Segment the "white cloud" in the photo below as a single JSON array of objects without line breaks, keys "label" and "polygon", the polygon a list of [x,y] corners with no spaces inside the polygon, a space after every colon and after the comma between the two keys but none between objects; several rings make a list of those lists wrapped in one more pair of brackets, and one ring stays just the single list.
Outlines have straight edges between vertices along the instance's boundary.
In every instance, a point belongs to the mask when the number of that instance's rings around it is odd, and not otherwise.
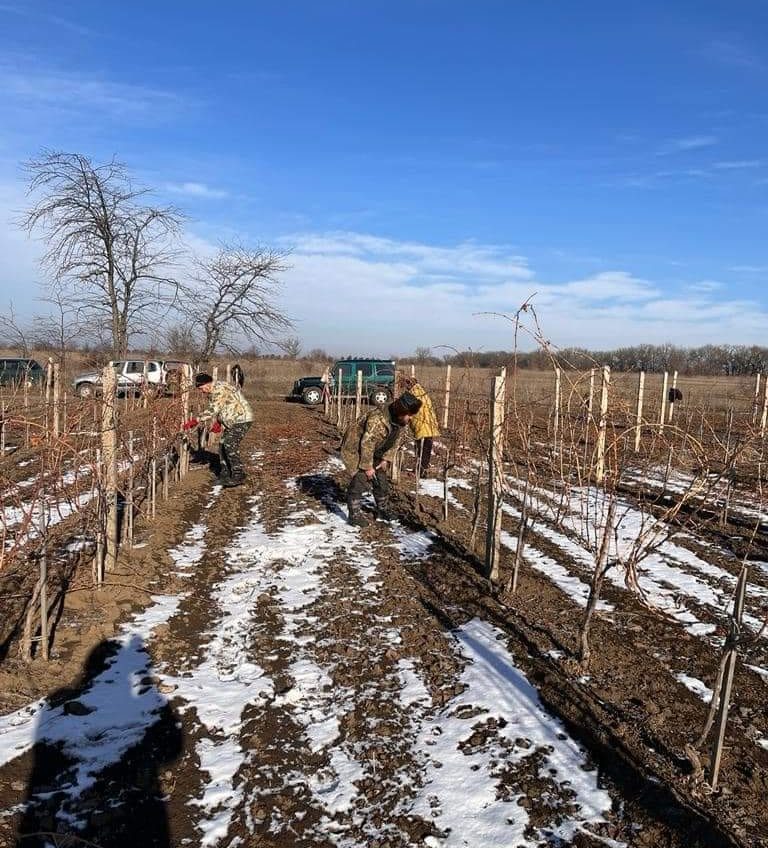
[{"label": "white cloud", "polygon": [[[479,256],[465,245],[438,248],[411,242],[400,242],[362,234],[322,233],[293,238],[292,268],[285,277],[285,307],[297,320],[297,330],[307,347],[324,347],[334,353],[368,352],[383,355],[414,350],[416,346],[442,344],[479,349],[509,348],[512,344],[512,325],[477,313],[513,314],[531,294],[544,335],[558,346],[577,345],[603,348],[639,342],[662,342],[672,340],[680,344],[760,341],[768,315],[763,304],[748,300],[712,300],[720,285],[710,279],[694,283],[688,294],[675,296],[656,284],[619,269],[563,282],[547,282],[535,279],[525,260],[500,248],[486,246]],[[454,272],[435,277],[432,266],[437,259],[442,269],[452,265]],[[524,272],[521,276],[501,274],[500,269],[512,267]],[[529,335],[522,341],[527,348],[533,344]]]},{"label": "white cloud", "polygon": [[689,151],[701,149],[713,146],[718,144],[718,138],[713,135],[706,135],[702,134],[677,138],[669,140],[659,151],[659,155],[668,155],[673,153]]},{"label": "white cloud", "polygon": [[170,182],[164,184],[165,190],[175,194],[185,195],[192,197],[214,199],[221,199],[230,196],[227,191],[213,188],[204,183],[190,181],[178,183]]},{"label": "white cloud", "polygon": [[723,170],[730,170],[751,169],[760,167],[763,165],[763,161],[758,159],[721,161],[713,164],[713,168]]},{"label": "white cloud", "polygon": [[701,281],[695,282],[689,285],[688,289],[695,292],[702,292],[707,293],[716,291],[723,288],[723,283],[712,280],[703,280]]},{"label": "white cloud", "polygon": [[116,119],[159,118],[164,120],[183,105],[184,101],[178,94],[149,86],[117,82],[95,72],[88,74],[66,71],[37,62],[24,55],[5,57],[0,63],[0,102],[28,118],[37,114],[36,110],[45,109],[45,114],[38,114],[40,120],[55,114],[81,113],[88,115],[94,112],[107,114]]}]

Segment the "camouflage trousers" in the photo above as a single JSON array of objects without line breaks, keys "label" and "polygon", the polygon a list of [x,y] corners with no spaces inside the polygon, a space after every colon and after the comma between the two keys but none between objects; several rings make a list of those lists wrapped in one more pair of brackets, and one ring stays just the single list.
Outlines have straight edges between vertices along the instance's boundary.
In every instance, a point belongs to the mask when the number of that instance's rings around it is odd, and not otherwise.
[{"label": "camouflage trousers", "polygon": [[222,479],[231,478],[237,480],[245,478],[245,473],[240,448],[241,443],[248,431],[252,422],[246,422],[225,428],[220,439],[221,475]]}]

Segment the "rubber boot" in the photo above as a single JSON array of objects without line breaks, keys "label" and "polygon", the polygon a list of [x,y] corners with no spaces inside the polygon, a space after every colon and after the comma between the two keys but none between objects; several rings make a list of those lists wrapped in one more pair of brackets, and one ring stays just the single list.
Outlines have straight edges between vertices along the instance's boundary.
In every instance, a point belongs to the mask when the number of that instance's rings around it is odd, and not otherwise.
[{"label": "rubber boot", "polygon": [[391,522],[395,520],[395,516],[389,511],[389,498],[387,497],[376,499],[376,504],[375,517],[377,521]]},{"label": "rubber boot", "polygon": [[360,500],[355,500],[349,499],[347,503],[348,507],[348,522],[350,525],[363,528],[369,526],[369,522],[362,513]]}]

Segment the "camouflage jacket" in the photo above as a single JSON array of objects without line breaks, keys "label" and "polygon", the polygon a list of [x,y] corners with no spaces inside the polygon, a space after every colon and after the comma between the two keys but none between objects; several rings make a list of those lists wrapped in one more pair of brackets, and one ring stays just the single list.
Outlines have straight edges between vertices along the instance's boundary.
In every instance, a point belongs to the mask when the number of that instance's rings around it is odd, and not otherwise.
[{"label": "camouflage jacket", "polygon": [[342,459],[348,471],[354,474],[359,470],[369,470],[381,459],[392,461],[398,449],[407,435],[409,428],[399,426],[392,420],[388,409],[376,407],[363,415],[350,425],[344,433],[340,450]]},{"label": "camouflage jacket", "polygon": [[253,421],[253,414],[251,406],[240,390],[236,386],[223,382],[216,381],[213,385],[206,408],[198,417],[198,421],[203,422],[214,420],[219,422],[225,427],[231,427],[235,425]]}]

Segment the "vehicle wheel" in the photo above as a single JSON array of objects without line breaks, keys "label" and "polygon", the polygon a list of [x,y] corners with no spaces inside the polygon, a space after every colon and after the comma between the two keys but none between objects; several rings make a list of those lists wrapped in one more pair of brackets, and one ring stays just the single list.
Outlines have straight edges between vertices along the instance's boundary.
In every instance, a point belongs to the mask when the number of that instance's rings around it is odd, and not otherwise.
[{"label": "vehicle wheel", "polygon": [[302,394],[302,399],[305,404],[310,405],[318,405],[322,400],[322,389],[318,387],[307,387]]},{"label": "vehicle wheel", "polygon": [[85,382],[78,384],[77,389],[77,394],[82,398],[91,398],[95,396],[95,387],[93,383]]},{"label": "vehicle wheel", "polygon": [[379,406],[384,406],[391,402],[391,393],[386,389],[376,389],[371,394],[369,399],[370,403]]}]

